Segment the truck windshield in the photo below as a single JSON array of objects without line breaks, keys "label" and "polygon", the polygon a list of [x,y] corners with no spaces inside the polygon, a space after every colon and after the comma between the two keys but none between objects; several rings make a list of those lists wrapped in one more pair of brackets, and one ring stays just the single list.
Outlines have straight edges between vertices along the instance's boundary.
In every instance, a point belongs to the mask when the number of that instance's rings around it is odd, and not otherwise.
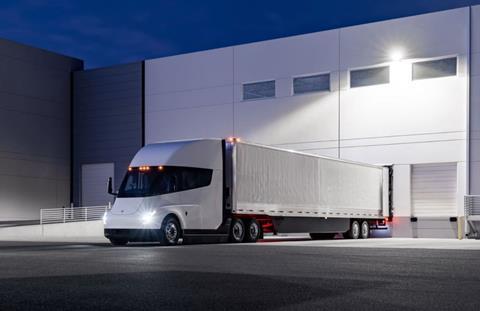
[{"label": "truck windshield", "polygon": [[189,190],[210,185],[213,170],[209,169],[171,166],[143,166],[141,167],[130,167],[121,185],[118,193],[118,197],[139,197],[160,195],[170,193]]}]

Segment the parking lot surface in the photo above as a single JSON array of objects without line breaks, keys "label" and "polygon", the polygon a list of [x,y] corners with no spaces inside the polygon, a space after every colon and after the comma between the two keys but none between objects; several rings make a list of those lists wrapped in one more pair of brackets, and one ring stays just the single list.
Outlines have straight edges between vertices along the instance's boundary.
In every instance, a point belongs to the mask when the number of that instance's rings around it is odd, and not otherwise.
[{"label": "parking lot surface", "polygon": [[420,241],[426,246],[405,246],[409,240],[382,239],[367,241],[336,240],[332,241],[314,241],[298,238],[294,241],[280,240],[255,244],[188,245],[175,247],[163,247],[140,244],[123,247],[112,247],[107,244],[0,242],[0,310],[83,310],[87,309],[106,310],[480,310],[480,251],[474,247],[479,241],[466,241],[474,246],[452,249],[447,245],[443,249],[428,247],[436,242]]}]

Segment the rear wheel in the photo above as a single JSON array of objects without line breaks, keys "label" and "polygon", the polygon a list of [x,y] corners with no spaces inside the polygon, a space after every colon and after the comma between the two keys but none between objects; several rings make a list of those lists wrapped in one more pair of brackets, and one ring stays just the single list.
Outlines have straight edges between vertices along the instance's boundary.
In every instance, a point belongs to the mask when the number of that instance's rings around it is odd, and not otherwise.
[{"label": "rear wheel", "polygon": [[245,226],[244,222],[240,219],[234,218],[232,221],[231,225],[230,234],[230,241],[236,243],[242,243],[245,237]]},{"label": "rear wheel", "polygon": [[256,219],[251,219],[247,221],[245,225],[246,229],[244,241],[245,242],[251,242],[253,243],[257,241],[261,238],[262,234],[262,228],[261,226]]},{"label": "rear wheel", "polygon": [[332,239],[334,238],[336,234],[334,233],[310,233],[310,236],[312,240],[325,240]]},{"label": "rear wheel", "polygon": [[369,223],[365,220],[361,223],[361,227],[360,236],[362,239],[366,239],[369,238],[370,234],[370,230]]},{"label": "rear wheel", "polygon": [[345,237],[351,239],[358,239],[360,235],[360,225],[358,221],[356,220],[355,220],[351,222],[350,230],[345,233]]},{"label": "rear wheel", "polygon": [[110,239],[110,243],[115,246],[125,246],[128,242],[127,240],[117,239]]},{"label": "rear wheel", "polygon": [[171,216],[168,216],[163,222],[161,229],[160,239],[160,243],[161,245],[170,246],[177,245],[179,239],[181,235],[181,229],[180,225],[178,221],[175,217]]}]

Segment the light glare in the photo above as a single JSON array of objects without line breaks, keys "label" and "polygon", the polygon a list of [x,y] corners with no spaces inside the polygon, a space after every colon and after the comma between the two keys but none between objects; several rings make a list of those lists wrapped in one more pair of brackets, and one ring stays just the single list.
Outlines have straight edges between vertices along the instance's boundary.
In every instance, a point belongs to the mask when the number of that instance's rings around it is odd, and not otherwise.
[{"label": "light glare", "polygon": [[141,220],[142,218],[142,223],[143,225],[147,225],[151,223],[153,220],[154,216],[156,212],[155,209],[154,211],[143,214]]},{"label": "light glare", "polygon": [[403,53],[399,50],[394,50],[390,55],[391,60],[394,61],[399,61],[403,59]]}]

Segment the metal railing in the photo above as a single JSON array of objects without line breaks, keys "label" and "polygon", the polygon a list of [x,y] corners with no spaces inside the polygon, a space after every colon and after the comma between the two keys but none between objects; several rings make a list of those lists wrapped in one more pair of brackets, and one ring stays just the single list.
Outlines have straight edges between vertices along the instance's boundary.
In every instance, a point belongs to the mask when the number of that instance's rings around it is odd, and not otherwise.
[{"label": "metal railing", "polygon": [[467,217],[470,216],[480,216],[480,195],[468,195],[464,197],[465,209],[465,214]]},{"label": "metal railing", "polygon": [[108,209],[110,204],[107,206],[100,206],[78,207],[74,207],[45,209],[40,209],[40,225],[46,224],[63,223],[77,222],[92,221],[101,220],[103,216]]},{"label": "metal railing", "polygon": [[465,213],[466,221],[470,230],[468,236],[470,237],[479,238],[480,236],[479,230],[480,226],[480,195],[468,195],[464,197],[464,201]]}]

